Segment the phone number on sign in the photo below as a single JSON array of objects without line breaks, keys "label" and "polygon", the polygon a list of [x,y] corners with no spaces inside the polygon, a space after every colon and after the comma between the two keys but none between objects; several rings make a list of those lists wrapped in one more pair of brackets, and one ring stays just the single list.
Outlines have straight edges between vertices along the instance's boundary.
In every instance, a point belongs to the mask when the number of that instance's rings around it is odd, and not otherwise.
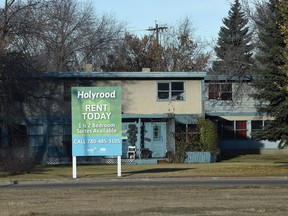
[{"label": "phone number on sign", "polygon": [[75,144],[120,144],[121,142],[121,140],[119,139],[76,139],[72,142]]}]

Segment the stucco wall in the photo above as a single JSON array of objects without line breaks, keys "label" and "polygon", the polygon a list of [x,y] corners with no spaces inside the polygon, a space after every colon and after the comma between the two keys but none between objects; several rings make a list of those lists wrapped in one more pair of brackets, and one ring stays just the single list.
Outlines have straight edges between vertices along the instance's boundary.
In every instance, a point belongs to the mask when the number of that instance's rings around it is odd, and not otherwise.
[{"label": "stucco wall", "polygon": [[165,113],[184,114],[197,114],[202,113],[202,106],[201,85],[201,81],[185,81],[185,101],[157,101],[157,81],[136,81],[132,82],[122,83],[122,89],[124,113],[131,114],[161,114]]}]

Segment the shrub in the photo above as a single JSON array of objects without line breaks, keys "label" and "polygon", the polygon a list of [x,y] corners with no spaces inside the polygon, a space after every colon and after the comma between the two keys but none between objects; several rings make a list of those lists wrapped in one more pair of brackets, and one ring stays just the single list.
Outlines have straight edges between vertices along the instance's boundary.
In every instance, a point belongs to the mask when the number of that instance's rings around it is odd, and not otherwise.
[{"label": "shrub", "polygon": [[1,147],[0,150],[0,160],[2,164],[4,171],[9,173],[10,175],[14,175],[24,173],[29,173],[34,169],[36,164],[35,161],[35,154],[31,149],[29,146],[10,146],[8,147]]},{"label": "shrub", "polygon": [[199,145],[202,151],[208,151],[215,152],[219,152],[218,138],[217,131],[216,127],[213,122],[207,119],[200,117],[197,122],[198,123],[197,126],[198,127],[200,132],[200,136]]},{"label": "shrub", "polygon": [[217,131],[215,126],[213,122],[209,120],[207,120],[202,117],[198,117],[197,120],[197,127],[196,132],[192,135],[187,136],[186,131],[177,131],[179,132],[173,134],[174,137],[176,142],[176,147],[175,152],[173,155],[170,151],[168,156],[169,158],[169,162],[176,162],[181,163],[185,161],[186,157],[186,153],[189,151],[208,151],[218,153],[219,151]]},{"label": "shrub", "polygon": [[134,124],[129,124],[128,127],[128,132],[127,130],[128,135],[128,139],[132,146],[135,146],[135,144],[137,140],[137,136],[138,130],[136,125]]}]

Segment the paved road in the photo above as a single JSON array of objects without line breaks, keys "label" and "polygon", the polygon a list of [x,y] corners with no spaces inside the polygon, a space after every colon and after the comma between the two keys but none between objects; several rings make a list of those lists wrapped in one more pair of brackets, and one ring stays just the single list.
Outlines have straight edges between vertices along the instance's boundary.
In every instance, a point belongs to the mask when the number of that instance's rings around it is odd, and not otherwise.
[{"label": "paved road", "polygon": [[88,179],[82,180],[80,179],[60,181],[28,181],[11,182],[8,184],[1,185],[0,188],[29,189],[62,188],[80,188],[115,187],[125,187],[158,186],[224,186],[261,186],[265,185],[282,186],[288,186],[288,179],[284,178],[256,178],[250,179],[240,178],[220,178],[210,178],[198,179],[184,178],[179,179],[175,178],[169,179],[171,178],[159,178],[155,179],[151,178],[133,179],[127,179],[123,178],[115,179],[98,180]]}]

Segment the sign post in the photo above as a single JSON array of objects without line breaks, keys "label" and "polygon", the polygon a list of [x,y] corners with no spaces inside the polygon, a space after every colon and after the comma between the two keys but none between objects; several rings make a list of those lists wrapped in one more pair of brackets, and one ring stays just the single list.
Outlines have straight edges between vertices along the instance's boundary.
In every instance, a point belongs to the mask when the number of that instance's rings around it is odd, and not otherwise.
[{"label": "sign post", "polygon": [[77,166],[76,168],[77,164],[77,160],[76,156],[73,156],[72,159],[72,163],[73,169],[72,167],[73,171],[72,172],[73,178],[77,178]]},{"label": "sign post", "polygon": [[121,87],[116,86],[102,87],[72,87],[71,91],[72,99],[72,145],[73,167],[73,178],[77,178],[76,161],[76,156],[117,156],[118,172],[118,176],[121,176],[121,166],[122,144],[122,134],[121,99]]}]

